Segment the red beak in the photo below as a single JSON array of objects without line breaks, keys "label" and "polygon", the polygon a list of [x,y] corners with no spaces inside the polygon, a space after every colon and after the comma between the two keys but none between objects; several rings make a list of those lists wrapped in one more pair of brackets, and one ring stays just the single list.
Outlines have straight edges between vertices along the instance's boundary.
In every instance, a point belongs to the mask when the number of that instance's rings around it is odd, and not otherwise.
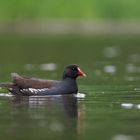
[{"label": "red beak", "polygon": [[84,76],[85,78],[86,75],[79,67],[77,68],[78,72],[78,76]]}]

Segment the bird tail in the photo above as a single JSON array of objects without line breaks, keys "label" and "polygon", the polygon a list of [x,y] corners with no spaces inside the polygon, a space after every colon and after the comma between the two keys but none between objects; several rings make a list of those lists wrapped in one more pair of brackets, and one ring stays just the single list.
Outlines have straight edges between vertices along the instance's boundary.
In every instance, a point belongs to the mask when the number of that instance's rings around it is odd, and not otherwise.
[{"label": "bird tail", "polygon": [[13,88],[17,80],[18,82],[18,79],[21,79],[21,75],[20,77],[17,73],[11,73],[11,78],[12,82],[4,83],[0,83],[0,87],[3,88]]},{"label": "bird tail", "polygon": [[0,87],[3,88],[12,88],[13,87],[13,83],[0,83]]}]

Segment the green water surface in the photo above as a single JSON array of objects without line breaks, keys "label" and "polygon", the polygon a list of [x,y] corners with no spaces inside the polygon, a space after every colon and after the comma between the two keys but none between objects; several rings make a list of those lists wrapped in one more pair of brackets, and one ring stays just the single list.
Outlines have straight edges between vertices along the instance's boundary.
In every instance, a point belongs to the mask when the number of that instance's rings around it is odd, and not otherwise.
[{"label": "green water surface", "polygon": [[83,71],[87,74],[87,77],[82,78],[78,78],[79,92],[84,93],[86,97],[63,96],[38,98],[29,97],[19,98],[3,96],[7,94],[7,90],[0,89],[1,93],[0,102],[0,140],[23,140],[27,139],[32,140],[43,140],[56,139],[64,140],[68,139],[73,140],[120,140],[140,140],[140,57],[140,36],[124,36],[120,35],[100,36],[77,36],[73,35],[65,36],[35,36],[27,35],[29,36],[13,35],[2,35],[0,38],[0,81],[3,82],[10,81],[10,72],[16,72],[22,75],[33,77],[52,79],[61,79],[62,72],[65,66],[72,63],[78,64]]}]

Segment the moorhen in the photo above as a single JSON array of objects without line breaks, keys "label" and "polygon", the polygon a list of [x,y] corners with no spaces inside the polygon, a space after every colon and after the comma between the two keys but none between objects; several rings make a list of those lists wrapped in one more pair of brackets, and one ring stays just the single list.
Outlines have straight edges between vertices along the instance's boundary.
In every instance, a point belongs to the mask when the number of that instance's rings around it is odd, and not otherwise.
[{"label": "moorhen", "polygon": [[78,65],[73,64],[66,67],[63,73],[62,80],[58,81],[54,80],[47,80],[32,78],[27,78],[19,76],[17,73],[11,73],[12,83],[1,83],[0,86],[3,87],[7,88],[11,93],[15,95],[31,96],[36,96],[53,95],[59,95],[77,93],[78,91],[78,86],[77,88],[76,78],[79,76],[85,76],[87,75],[83,72],[81,70]]}]

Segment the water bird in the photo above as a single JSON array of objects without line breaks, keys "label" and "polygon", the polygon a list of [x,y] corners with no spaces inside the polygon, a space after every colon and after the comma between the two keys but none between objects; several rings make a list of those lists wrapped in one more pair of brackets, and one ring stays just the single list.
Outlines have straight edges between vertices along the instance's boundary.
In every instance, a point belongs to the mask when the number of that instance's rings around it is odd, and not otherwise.
[{"label": "water bird", "polygon": [[11,73],[11,77],[12,81],[11,83],[0,83],[0,87],[8,89],[11,93],[15,95],[30,96],[36,96],[53,95],[57,95],[72,94],[74,93],[75,95],[78,91],[77,81],[76,83],[76,81],[77,77],[82,76],[86,76],[86,74],[80,69],[78,65],[74,64],[72,64],[67,66],[66,66],[63,73],[62,78],[62,79],[58,81],[59,80],[48,80],[33,78],[23,77],[19,75],[16,73]]}]

